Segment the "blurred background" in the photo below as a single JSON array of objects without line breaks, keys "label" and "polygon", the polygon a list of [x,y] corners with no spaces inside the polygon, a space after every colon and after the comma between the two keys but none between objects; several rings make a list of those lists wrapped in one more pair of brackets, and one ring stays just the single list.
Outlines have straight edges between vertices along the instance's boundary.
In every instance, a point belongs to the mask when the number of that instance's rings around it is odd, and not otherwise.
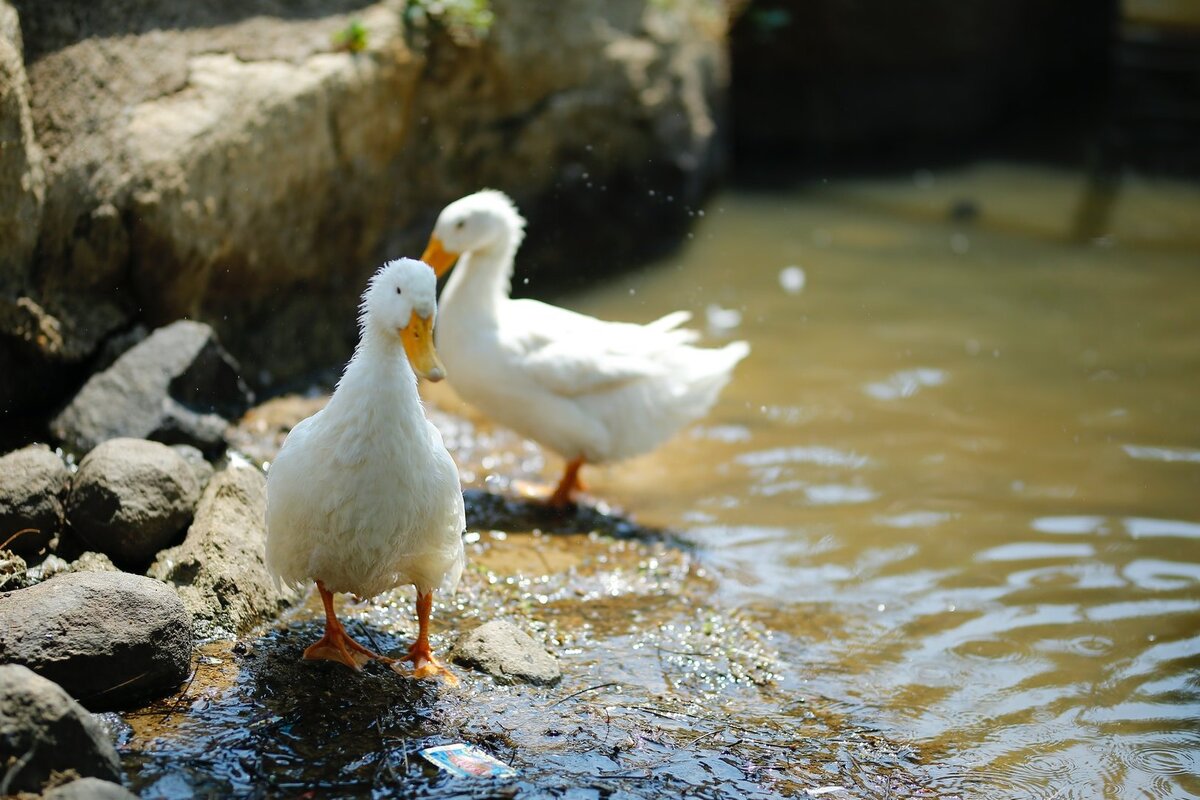
[{"label": "blurred background", "polygon": [[508,191],[530,222],[513,289],[598,315],[643,322],[682,306],[713,343],[746,338],[754,349],[708,421],[655,454],[597,472],[596,491],[649,523],[679,528],[702,545],[726,598],[778,633],[792,691],[819,694],[919,747],[948,792],[987,797],[1200,797],[1200,506],[1200,4],[1192,0],[600,0],[316,0],[191,3],[168,0],[0,0],[0,418],[6,447],[38,436],[87,379],[157,327],[185,317],[209,324],[258,397],[300,389],[344,363],[355,343],[354,307],[368,274],[386,258],[419,254],[443,204],[485,186]]}]

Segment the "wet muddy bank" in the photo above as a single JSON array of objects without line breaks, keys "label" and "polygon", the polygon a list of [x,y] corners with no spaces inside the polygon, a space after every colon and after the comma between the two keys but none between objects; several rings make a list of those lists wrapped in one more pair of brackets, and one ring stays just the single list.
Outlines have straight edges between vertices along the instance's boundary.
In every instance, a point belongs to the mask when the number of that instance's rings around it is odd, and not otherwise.
[{"label": "wet muddy bank", "polygon": [[[684,791],[702,797],[803,796],[805,790],[840,785],[842,797],[909,796],[932,783],[914,750],[839,714],[834,703],[799,690],[804,665],[781,662],[774,645],[775,634],[734,611],[713,605],[714,587],[698,556],[668,545],[589,534],[564,535],[487,531],[469,535],[470,567],[457,594],[435,608],[434,648],[443,653],[456,637],[487,620],[506,619],[535,636],[558,658],[564,678],[553,688],[503,684],[455,665],[461,686],[411,681],[373,664],[358,675],[336,665],[301,661],[301,650],[321,632],[319,602],[311,597],[277,623],[235,641],[212,641],[199,648],[193,675],[180,693],[111,720],[132,788],[143,797],[392,796],[657,796]],[[341,608],[349,629],[388,653],[402,650],[415,632],[409,592],[397,591],[371,602]],[[417,755],[422,748],[454,742],[472,743],[519,770],[508,783],[446,777]]]}]

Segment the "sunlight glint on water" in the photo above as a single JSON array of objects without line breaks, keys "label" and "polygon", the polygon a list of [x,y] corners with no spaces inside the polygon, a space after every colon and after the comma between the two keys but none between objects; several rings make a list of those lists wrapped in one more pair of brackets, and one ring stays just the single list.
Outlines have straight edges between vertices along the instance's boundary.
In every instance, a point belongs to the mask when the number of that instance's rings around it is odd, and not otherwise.
[{"label": "sunlight glint on water", "polygon": [[[1200,797],[1200,313],[1200,190],[1131,182],[1113,213],[1111,235],[1083,245],[1070,241],[1070,225],[1083,183],[1076,175],[985,165],[917,186],[906,180],[828,184],[780,194],[729,193],[713,201],[689,248],[677,258],[566,303],[599,316],[645,321],[682,305],[715,341],[745,337],[754,348],[711,418],[654,455],[593,474],[597,492],[649,521],[687,528],[725,578],[722,590],[792,636],[789,655],[807,690],[838,697],[957,768],[983,796]],[[964,198],[982,210],[974,223],[950,222],[949,207]],[[741,313],[734,327],[712,324],[713,308]]]}]

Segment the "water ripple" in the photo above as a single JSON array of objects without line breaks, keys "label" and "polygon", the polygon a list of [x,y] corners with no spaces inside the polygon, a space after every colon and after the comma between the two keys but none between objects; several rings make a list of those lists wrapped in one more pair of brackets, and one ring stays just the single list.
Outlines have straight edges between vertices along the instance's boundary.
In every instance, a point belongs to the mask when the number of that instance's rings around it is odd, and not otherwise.
[{"label": "water ripple", "polygon": [[1123,445],[1122,449],[1132,458],[1142,460],[1172,462],[1200,463],[1200,450],[1188,448],[1179,448],[1131,445]]},{"label": "water ripple", "polygon": [[858,469],[869,464],[871,460],[865,456],[852,452],[846,452],[828,447],[814,445],[776,448],[760,451],[744,453],[738,456],[736,460],[745,466],[763,466],[796,463],[804,463],[830,467],[840,467],[852,469]]},{"label": "water ripple", "polygon": [[1033,530],[1043,533],[1069,535],[1098,534],[1108,532],[1106,526],[1106,518],[1098,516],[1044,516],[1035,519],[1031,524]]},{"label": "water ripple", "polygon": [[897,372],[882,381],[869,383],[863,387],[863,391],[869,396],[878,400],[891,401],[911,397],[924,387],[940,386],[948,381],[948,372],[934,368],[916,368]]},{"label": "water ripple", "polygon": [[1163,537],[1176,538],[1200,538],[1200,523],[1177,520],[1167,520],[1152,518],[1130,517],[1124,520],[1124,525],[1127,531],[1134,539]]},{"label": "water ripple", "polygon": [[988,562],[1003,562],[1027,560],[1088,558],[1095,555],[1095,548],[1088,544],[1070,544],[1031,542],[1017,542],[992,548],[976,555],[978,560]]}]

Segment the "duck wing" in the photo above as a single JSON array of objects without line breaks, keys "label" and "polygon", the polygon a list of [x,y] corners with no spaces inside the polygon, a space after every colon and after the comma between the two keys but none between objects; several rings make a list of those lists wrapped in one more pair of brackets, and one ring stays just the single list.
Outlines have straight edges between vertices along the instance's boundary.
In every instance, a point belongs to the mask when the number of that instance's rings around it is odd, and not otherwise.
[{"label": "duck wing", "polygon": [[695,332],[677,328],[691,316],[685,312],[675,312],[647,325],[605,321],[533,300],[517,300],[510,303],[510,315],[504,325],[525,376],[547,390],[561,396],[571,397],[614,390],[630,383],[660,375],[664,369],[657,356],[664,351],[692,341],[697,337]]}]

